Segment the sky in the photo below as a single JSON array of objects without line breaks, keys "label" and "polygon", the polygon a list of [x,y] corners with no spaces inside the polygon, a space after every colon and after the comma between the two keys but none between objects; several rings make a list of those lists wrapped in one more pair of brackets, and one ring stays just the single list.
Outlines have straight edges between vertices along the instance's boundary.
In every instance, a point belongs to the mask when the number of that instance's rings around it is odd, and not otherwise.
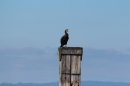
[{"label": "sky", "polygon": [[[78,47],[82,47],[86,49],[84,57],[85,58],[82,64],[83,74],[87,76],[85,78],[84,75],[82,80],[113,81],[126,82],[130,82],[130,69],[129,65],[130,57],[130,39],[129,41],[130,33],[130,23],[129,25],[130,19],[130,1],[128,0],[80,0],[82,1],[76,0],[62,0],[64,1],[58,0],[0,0],[0,60],[0,77],[0,83],[5,82],[13,83],[22,82],[32,82],[36,83],[53,82],[58,81],[58,61],[56,53],[57,53],[57,49],[60,45],[60,39],[63,34],[64,36],[64,32],[65,28],[70,29],[69,36],[68,46]],[[52,75],[54,77],[51,79],[48,75]],[[97,68],[101,69],[97,72],[93,72],[98,69]],[[115,73],[116,70],[120,71],[119,73]],[[114,60],[119,57],[121,59]],[[103,65],[108,62],[108,65]],[[113,70],[109,73],[108,70]],[[104,57],[108,57],[107,59],[103,58]],[[100,71],[105,71],[106,73],[102,72]],[[23,76],[27,76],[26,78]],[[89,62],[86,64],[84,63]]]}]

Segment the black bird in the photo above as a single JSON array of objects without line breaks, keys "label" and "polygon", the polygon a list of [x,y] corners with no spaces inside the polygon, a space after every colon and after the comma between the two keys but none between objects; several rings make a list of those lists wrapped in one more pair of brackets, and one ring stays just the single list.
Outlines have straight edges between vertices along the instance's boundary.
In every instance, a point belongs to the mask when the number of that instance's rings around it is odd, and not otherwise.
[{"label": "black bird", "polygon": [[69,38],[69,33],[68,35],[69,29],[66,29],[65,31],[65,35],[63,35],[60,41],[61,42],[61,46],[59,47],[63,47],[65,44],[66,46]]}]

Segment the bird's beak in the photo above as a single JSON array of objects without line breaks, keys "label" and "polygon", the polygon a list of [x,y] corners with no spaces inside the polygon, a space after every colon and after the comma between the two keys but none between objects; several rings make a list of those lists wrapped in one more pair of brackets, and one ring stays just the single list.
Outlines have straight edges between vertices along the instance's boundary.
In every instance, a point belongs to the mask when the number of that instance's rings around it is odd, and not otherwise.
[{"label": "bird's beak", "polygon": [[70,32],[70,30],[67,31]]}]

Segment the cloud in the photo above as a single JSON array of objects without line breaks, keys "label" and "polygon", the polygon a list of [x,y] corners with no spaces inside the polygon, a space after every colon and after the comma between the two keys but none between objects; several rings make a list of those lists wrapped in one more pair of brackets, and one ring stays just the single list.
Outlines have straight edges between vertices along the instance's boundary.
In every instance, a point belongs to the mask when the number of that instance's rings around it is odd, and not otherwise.
[{"label": "cloud", "polygon": [[44,55],[45,53],[43,49],[31,48],[25,48],[21,49],[1,49],[0,51],[0,55]]},{"label": "cloud", "polygon": [[14,69],[23,70],[31,70],[29,69],[33,70],[41,68],[41,64],[42,65],[46,63],[46,59],[44,58],[45,54],[44,50],[43,49],[31,48],[24,48],[22,49],[4,49],[2,50],[1,48],[0,53],[0,70],[3,71],[16,70]]},{"label": "cloud", "polygon": [[91,58],[95,58],[100,59],[98,58],[107,59],[130,59],[130,55],[126,54],[124,54],[121,52],[111,49],[98,49],[88,48],[84,48],[83,53],[84,58],[90,59]]},{"label": "cloud", "polygon": [[[52,48],[48,47],[43,49],[33,48],[14,49],[1,49],[0,52],[0,76],[5,77],[3,78],[0,77],[0,81],[3,82],[27,82],[36,82],[40,83],[44,80],[47,82],[49,82],[49,80],[54,81],[58,81],[59,77],[58,76],[59,72],[58,71],[59,65],[57,53],[58,49],[56,48]],[[110,80],[117,81],[128,81],[128,80],[130,76],[129,74],[130,70],[128,70],[130,63],[129,64],[130,59],[130,55],[124,54],[120,52],[114,50],[106,49],[100,49],[84,48],[83,51],[82,67],[82,80],[105,80],[112,81]],[[49,75],[54,76],[50,78],[50,77]],[[14,79],[8,79],[11,78],[14,77]],[[25,78],[26,75],[26,80]]]},{"label": "cloud", "polygon": [[129,68],[130,62],[129,64],[130,59],[130,55],[124,54],[121,52],[110,49],[96,49],[88,48],[84,48],[83,58],[82,63],[82,75],[83,73],[82,79],[87,80],[93,80],[110,81],[115,81],[130,82],[128,81],[130,76],[129,72],[130,72]]}]

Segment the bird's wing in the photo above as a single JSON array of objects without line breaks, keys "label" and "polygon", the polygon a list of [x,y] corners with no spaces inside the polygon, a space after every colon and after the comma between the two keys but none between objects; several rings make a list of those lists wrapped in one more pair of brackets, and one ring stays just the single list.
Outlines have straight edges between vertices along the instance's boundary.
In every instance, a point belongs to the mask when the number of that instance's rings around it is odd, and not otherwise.
[{"label": "bird's wing", "polygon": [[60,39],[61,45],[63,41],[64,43],[65,35],[64,35],[61,37],[61,41]]}]

